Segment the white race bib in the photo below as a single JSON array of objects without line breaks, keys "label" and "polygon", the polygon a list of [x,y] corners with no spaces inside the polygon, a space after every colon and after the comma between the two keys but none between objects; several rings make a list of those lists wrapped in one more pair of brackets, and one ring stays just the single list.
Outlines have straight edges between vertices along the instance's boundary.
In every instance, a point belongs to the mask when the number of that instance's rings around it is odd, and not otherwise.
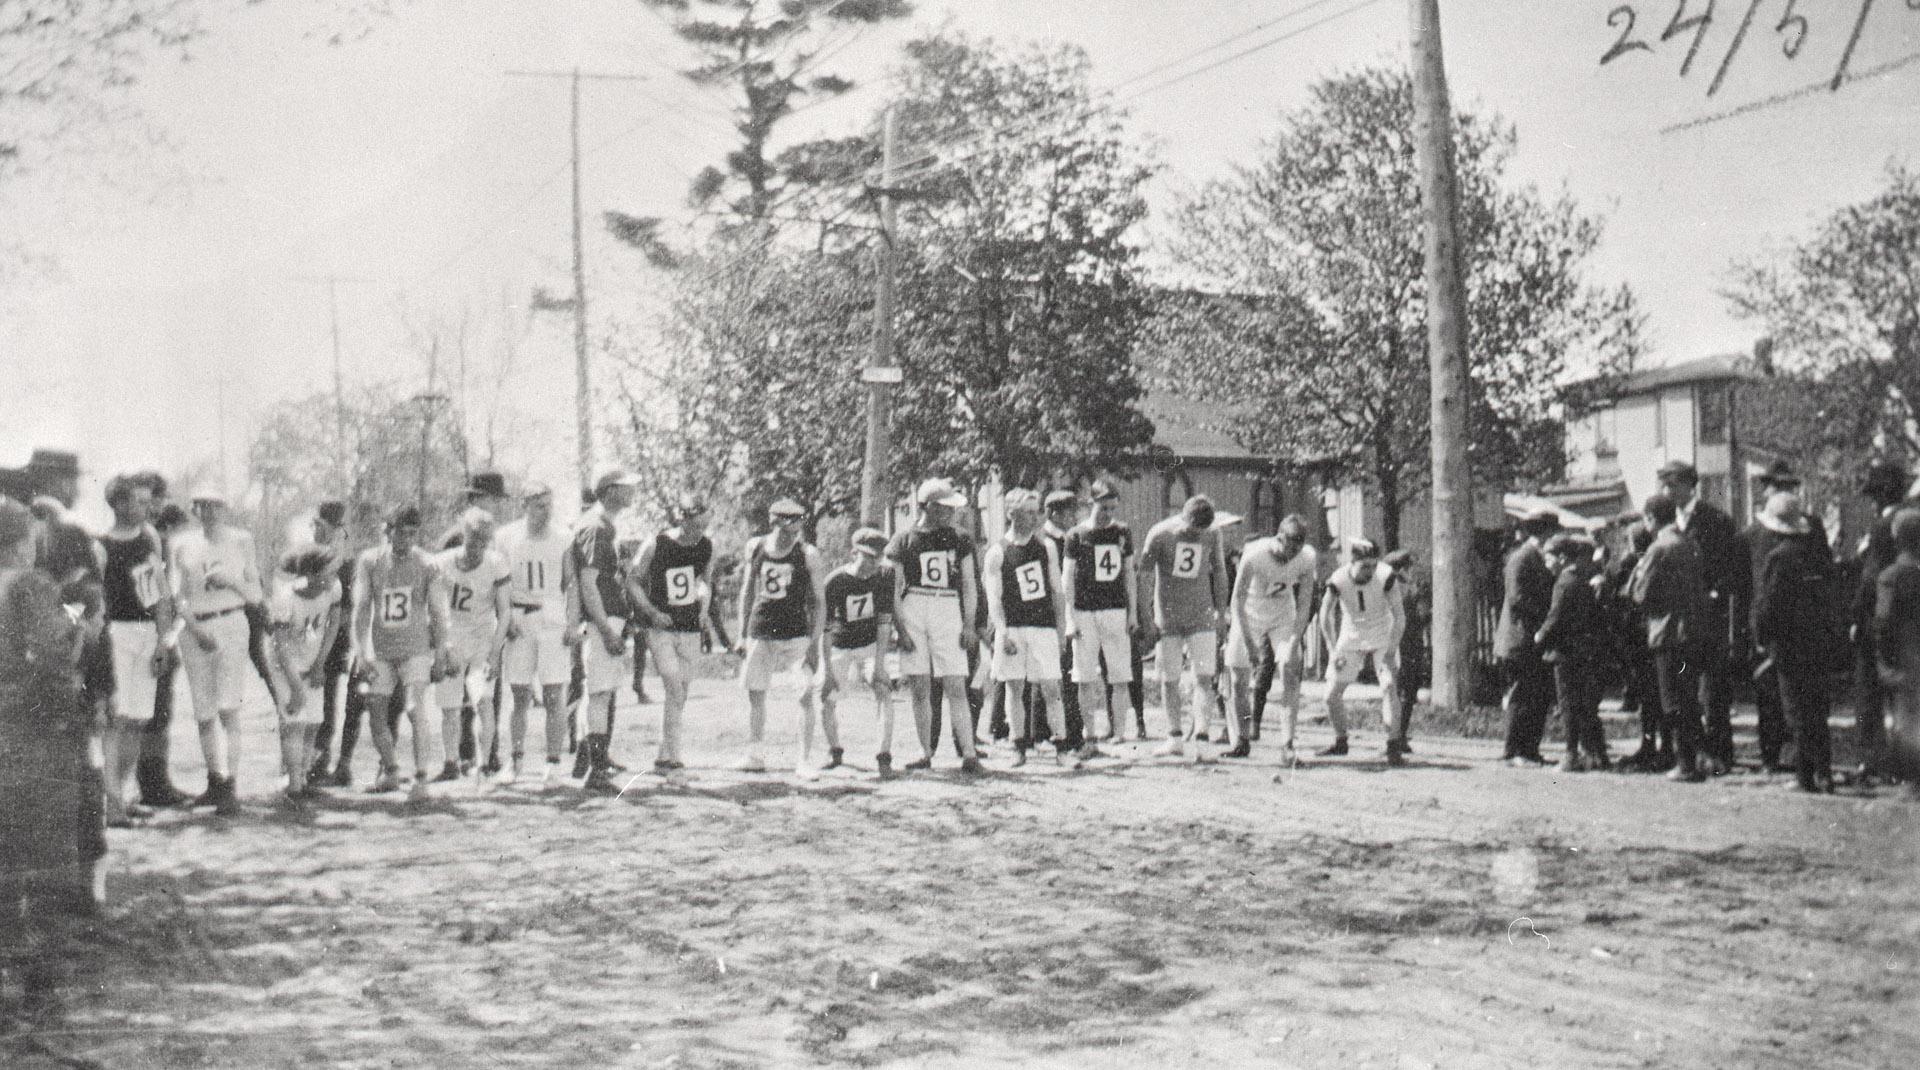
[{"label": "white race bib", "polygon": [[671,606],[685,606],[695,604],[698,600],[697,567],[688,565],[666,569],[663,575],[667,604]]},{"label": "white race bib", "polygon": [[1099,544],[1094,547],[1094,582],[1109,583],[1118,579],[1121,575],[1123,559],[1121,548],[1118,544]]},{"label": "white race bib", "polygon": [[1030,561],[1016,568],[1014,574],[1017,593],[1022,601],[1030,602],[1039,600],[1046,595],[1045,570],[1045,563],[1041,561]]}]

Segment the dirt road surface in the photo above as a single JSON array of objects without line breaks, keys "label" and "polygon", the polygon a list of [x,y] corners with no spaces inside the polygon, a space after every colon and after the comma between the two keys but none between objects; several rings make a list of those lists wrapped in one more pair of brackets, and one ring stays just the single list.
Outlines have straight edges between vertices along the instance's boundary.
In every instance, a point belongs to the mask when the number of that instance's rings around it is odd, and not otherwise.
[{"label": "dirt road surface", "polygon": [[[1920,805],[1890,789],[1810,798],[1756,773],[1691,787],[1656,777],[1508,769],[1489,741],[1418,738],[1411,768],[1386,770],[1377,733],[1356,735],[1354,757],[1288,770],[1264,744],[1249,763],[1154,760],[1139,743],[1078,771],[1042,759],[1014,773],[1000,745],[979,780],[945,769],[882,783],[871,775],[874,727],[866,702],[845,711],[851,763],[816,782],[726,771],[744,731],[742,706],[730,683],[706,682],[689,717],[693,768],[669,780],[639,774],[620,798],[587,798],[574,789],[451,787],[427,804],[345,790],[305,813],[271,805],[270,713],[252,724],[241,819],[170,813],[141,831],[117,832],[108,932],[76,957],[61,1013],[0,1036],[0,1063],[17,1067],[739,1067],[837,1065],[1080,1067],[1901,1067],[1920,1050]],[[625,706],[615,753],[638,771],[651,758],[659,706]],[[775,693],[772,757],[790,763],[795,732],[791,694]],[[179,778],[192,784],[190,736],[181,735]],[[1302,732],[1308,748],[1329,738],[1318,724]]]}]

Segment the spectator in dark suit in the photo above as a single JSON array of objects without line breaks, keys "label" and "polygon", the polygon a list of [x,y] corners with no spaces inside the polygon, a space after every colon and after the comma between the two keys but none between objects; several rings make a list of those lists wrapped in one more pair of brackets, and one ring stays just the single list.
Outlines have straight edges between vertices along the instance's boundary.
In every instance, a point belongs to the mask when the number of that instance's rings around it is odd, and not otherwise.
[{"label": "spectator in dark suit", "polygon": [[1862,762],[1856,775],[1863,780],[1887,775],[1885,720],[1888,710],[1885,690],[1877,667],[1873,623],[1878,577],[1897,557],[1891,523],[1912,479],[1904,467],[1892,461],[1879,461],[1870,466],[1861,490],[1876,508],[1876,521],[1859,550],[1861,571],[1852,607],[1852,631],[1855,644],[1855,685],[1854,698],[1857,739]]},{"label": "spectator in dark suit", "polygon": [[1895,776],[1905,779],[1916,796],[1920,796],[1920,509],[1902,508],[1893,518],[1890,526],[1898,556],[1876,579],[1876,601],[1872,624],[1878,668],[1891,715],[1888,743],[1889,764]]},{"label": "spectator in dark suit", "polygon": [[1701,746],[1707,772],[1720,776],[1731,769],[1734,755],[1731,720],[1735,650],[1743,657],[1749,649],[1746,608],[1751,592],[1751,575],[1734,522],[1724,510],[1699,498],[1699,476],[1693,465],[1674,460],[1657,470],[1657,478],[1677,510],[1676,529],[1697,549],[1705,598],[1691,639],[1698,668],[1699,702],[1707,723]]},{"label": "spectator in dark suit", "polygon": [[1770,554],[1785,540],[1803,542],[1830,566],[1831,555],[1823,525],[1801,511],[1790,521],[1767,512],[1773,498],[1785,493],[1797,497],[1800,481],[1785,462],[1775,462],[1759,480],[1766,493],[1753,522],[1739,534],[1742,550],[1749,568],[1749,590],[1754,591],[1745,620],[1754,648],[1748,655],[1752,666],[1762,768],[1770,772],[1784,772],[1783,747],[1791,738],[1777,660],[1771,658],[1759,636],[1760,608],[1759,590]]},{"label": "spectator in dark suit", "polygon": [[1553,703],[1553,676],[1534,639],[1551,605],[1554,579],[1542,552],[1542,543],[1559,529],[1557,519],[1551,513],[1529,513],[1521,518],[1517,528],[1522,541],[1506,557],[1502,606],[1494,638],[1493,654],[1504,664],[1508,684],[1503,703],[1509,720],[1503,758],[1515,765],[1545,765],[1538,750]]},{"label": "spectator in dark suit", "polygon": [[1767,551],[1752,605],[1753,638],[1765,654],[1765,665],[1795,742],[1797,786],[1803,791],[1832,792],[1829,679],[1838,662],[1831,627],[1832,564],[1823,536],[1815,531],[1804,514],[1797,494],[1776,490],[1769,498],[1760,519],[1773,538],[1763,543]]},{"label": "spectator in dark suit", "polygon": [[1604,730],[1599,718],[1599,666],[1606,647],[1607,627],[1592,585],[1594,545],[1584,538],[1565,532],[1553,536],[1543,548],[1547,565],[1555,575],[1549,610],[1534,639],[1545,661],[1552,667],[1559,707],[1566,726],[1567,748],[1559,770],[1568,773],[1608,767]]},{"label": "spectator in dark suit", "polygon": [[1702,733],[1695,632],[1704,617],[1706,597],[1699,550],[1679,529],[1675,502],[1658,492],[1645,502],[1646,521],[1657,533],[1636,570],[1631,585],[1632,597],[1643,613],[1663,714],[1675,739],[1676,765],[1668,774],[1670,779],[1689,782],[1704,779],[1699,766],[1699,751]]},{"label": "spectator in dark suit", "polygon": [[1653,532],[1645,522],[1635,522],[1628,532],[1628,551],[1608,564],[1603,589],[1603,607],[1608,613],[1614,636],[1613,644],[1623,668],[1625,698],[1641,718],[1641,739],[1639,749],[1618,763],[1620,769],[1661,773],[1673,764],[1673,738],[1662,710],[1649,649],[1644,618],[1631,596],[1631,582],[1638,565],[1653,540]]}]

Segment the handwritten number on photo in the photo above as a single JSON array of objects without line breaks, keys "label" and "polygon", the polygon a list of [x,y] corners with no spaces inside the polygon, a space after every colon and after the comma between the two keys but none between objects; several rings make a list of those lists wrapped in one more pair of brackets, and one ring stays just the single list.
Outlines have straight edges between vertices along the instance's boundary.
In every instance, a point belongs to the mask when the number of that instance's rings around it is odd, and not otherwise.
[{"label": "handwritten number on photo", "polygon": [[1682,64],[1680,73],[1683,78],[1688,75],[1698,53],[1707,31],[1711,25],[1717,0],[1707,0],[1704,12],[1689,18],[1683,18],[1689,6],[1689,0],[1680,0],[1672,18],[1661,37],[1662,43],[1689,30],[1695,30],[1694,39]]},{"label": "handwritten number on photo", "polygon": [[1599,63],[1603,66],[1630,52],[1638,50],[1652,51],[1652,46],[1643,41],[1633,39],[1632,35],[1637,19],[1636,11],[1629,5],[1623,4],[1613,9],[1608,15],[1607,22],[1609,26],[1617,26],[1621,29],[1620,37],[1601,59]]},{"label": "handwritten number on photo", "polygon": [[[1809,22],[1804,16],[1797,14],[1795,10],[1798,0],[1787,0],[1785,10],[1775,29],[1776,34],[1786,34],[1789,26],[1795,27],[1792,36],[1782,42],[1782,52],[1789,60],[1797,58],[1804,44],[1810,28]],[[1914,0],[1909,0],[1910,6]]]}]

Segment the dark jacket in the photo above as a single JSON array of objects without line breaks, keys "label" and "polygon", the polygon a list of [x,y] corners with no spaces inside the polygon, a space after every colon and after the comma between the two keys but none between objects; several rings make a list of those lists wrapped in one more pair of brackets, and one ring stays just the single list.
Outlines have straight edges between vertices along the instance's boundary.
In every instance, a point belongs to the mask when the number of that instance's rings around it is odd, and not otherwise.
[{"label": "dark jacket", "polygon": [[1831,587],[1832,567],[1823,543],[1810,533],[1799,536],[1768,531],[1775,537],[1760,545],[1770,545],[1753,602],[1753,638],[1781,665],[1813,669],[1831,668],[1835,659]]},{"label": "dark jacket", "polygon": [[1633,600],[1640,608],[1645,620],[1648,648],[1657,650],[1685,647],[1696,643],[1705,615],[1706,598],[1700,553],[1694,543],[1671,524],[1660,531],[1642,559],[1634,575],[1631,587]]},{"label": "dark jacket", "polygon": [[1757,645],[1766,642],[1761,636],[1761,591],[1769,557],[1776,547],[1789,540],[1805,543],[1820,560],[1831,566],[1831,554],[1823,528],[1808,517],[1810,529],[1806,534],[1792,534],[1758,519],[1739,534],[1743,557],[1749,566],[1751,598],[1746,622]]},{"label": "dark jacket", "polygon": [[1876,605],[1872,624],[1876,654],[1882,677],[1889,686],[1911,688],[1920,687],[1920,558],[1901,553],[1876,579]]},{"label": "dark jacket", "polygon": [[1702,617],[1694,637],[1697,641],[1727,643],[1732,636],[1731,625],[1736,620],[1745,631],[1747,609],[1752,591],[1752,568],[1748,562],[1734,522],[1727,513],[1707,501],[1695,502],[1682,534],[1697,549],[1703,590]]},{"label": "dark jacket", "polygon": [[1587,570],[1576,564],[1563,569],[1554,582],[1549,610],[1536,636],[1543,658],[1551,662],[1597,660],[1606,650],[1606,623]]},{"label": "dark jacket", "polygon": [[1494,638],[1493,653],[1498,658],[1530,656],[1535,653],[1535,636],[1550,607],[1555,579],[1539,546],[1529,539],[1510,552],[1504,566],[1504,591],[1502,607]]},{"label": "dark jacket", "polygon": [[1884,570],[1893,564],[1897,557],[1892,531],[1892,517],[1901,507],[1896,505],[1883,509],[1870,530],[1860,555],[1860,580],[1853,605],[1852,621],[1857,626],[1860,642],[1864,645],[1871,644],[1879,577]]}]

